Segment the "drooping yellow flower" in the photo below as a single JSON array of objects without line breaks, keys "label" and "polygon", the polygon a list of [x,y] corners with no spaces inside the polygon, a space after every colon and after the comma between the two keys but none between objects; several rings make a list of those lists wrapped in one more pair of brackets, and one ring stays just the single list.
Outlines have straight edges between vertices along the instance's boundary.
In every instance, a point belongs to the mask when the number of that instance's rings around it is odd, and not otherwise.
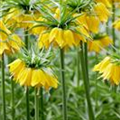
[{"label": "drooping yellow flower", "polygon": [[104,36],[98,39],[96,39],[92,41],[88,41],[88,47],[90,52],[92,51],[96,51],[94,52],[99,53],[103,48],[107,47],[112,44],[113,44],[113,43],[112,39],[108,36],[106,36],[108,35]]},{"label": "drooping yellow flower", "polygon": [[23,45],[23,43],[18,35],[14,34],[11,33],[0,19],[0,55],[2,55],[4,53],[8,54],[16,52],[20,50],[20,47],[24,46]]},{"label": "drooping yellow flower", "polygon": [[49,32],[43,33],[39,36],[38,42],[39,40],[39,46],[40,48],[44,47],[48,48],[52,43],[57,45],[58,46],[62,48],[65,47],[70,47],[74,45],[78,45],[80,42],[81,41],[86,42],[86,37],[90,38],[88,37],[90,37],[88,33],[88,31],[83,27],[81,26],[77,28],[78,32],[82,33],[81,34],[81,35],[78,33],[73,32],[75,31],[69,30],[64,30],[60,28],[54,27],[56,28],[54,28],[48,33]]},{"label": "drooping yellow flower", "polygon": [[[93,33],[98,33],[99,29],[100,21],[96,15],[88,15],[87,13],[83,13],[80,17],[77,18],[78,23],[81,25],[85,26],[86,29],[89,29],[87,30]],[[94,25],[93,26],[93,24],[94,24]]]},{"label": "drooping yellow flower", "polygon": [[25,13],[25,11],[21,9],[16,8],[12,8],[9,10],[9,14],[4,17],[4,19],[7,23],[9,25],[13,25],[11,24],[15,25],[13,24],[17,25],[14,27],[19,27],[27,29],[25,28],[30,28],[34,25],[33,24],[32,22],[37,20],[38,19],[40,14],[39,15],[39,11],[38,13],[37,11],[33,13],[29,11],[29,13]]},{"label": "drooping yellow flower", "polygon": [[113,23],[113,27],[118,30],[120,31],[120,19],[117,20]]},{"label": "drooping yellow flower", "polygon": [[96,65],[95,66],[93,70],[94,71],[98,71],[101,75],[101,77],[105,80],[110,80],[110,82],[114,84],[119,85],[120,81],[120,65],[117,65],[117,64],[113,62],[113,58],[112,58],[108,56],[98,64]]},{"label": "drooping yellow flower", "polygon": [[110,17],[111,13],[106,7],[103,3],[97,3],[94,7],[94,11],[97,16],[98,16],[99,20],[103,22],[107,22],[109,17]]},{"label": "drooping yellow flower", "polygon": [[40,87],[45,87],[46,91],[47,90],[51,87],[56,88],[58,87],[58,82],[56,78],[53,74],[49,72],[50,70],[50,68],[43,69],[31,67],[30,66],[28,67],[25,62],[20,59],[18,59],[16,60],[7,66],[9,66],[10,73],[12,74],[12,75],[15,81],[21,85],[21,86],[25,86]]}]

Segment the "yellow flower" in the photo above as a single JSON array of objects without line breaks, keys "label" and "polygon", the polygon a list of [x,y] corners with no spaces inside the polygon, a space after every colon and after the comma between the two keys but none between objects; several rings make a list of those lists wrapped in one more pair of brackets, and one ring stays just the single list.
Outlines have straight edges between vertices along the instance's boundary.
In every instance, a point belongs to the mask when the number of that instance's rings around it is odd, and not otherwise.
[{"label": "yellow flower", "polygon": [[95,0],[96,2],[100,2],[107,6],[107,7],[111,7],[111,5],[110,0]]},{"label": "yellow flower", "polygon": [[64,30],[60,28],[54,27],[56,28],[54,28],[48,33],[49,32],[43,33],[39,36],[38,42],[39,40],[39,46],[40,48],[44,47],[48,48],[52,43],[62,48],[66,47],[70,47],[74,45],[78,45],[80,42],[81,41],[86,42],[86,37],[90,37],[87,30],[83,27],[81,27],[81,26],[77,28],[77,31],[81,33],[81,34],[73,32],[72,30]]},{"label": "yellow flower", "polygon": [[112,63],[112,58],[108,56],[98,64],[96,65],[95,66],[93,70],[94,71],[98,71],[101,75],[101,77],[105,80],[110,80],[111,83],[118,85],[120,82],[120,65],[118,65],[113,62]]},{"label": "yellow flower", "polygon": [[53,74],[48,71],[52,70],[50,68],[42,69],[38,68],[28,67],[27,66],[25,62],[19,59],[16,60],[7,66],[9,66],[10,73],[12,74],[12,75],[15,81],[21,85],[22,86],[26,86],[39,87],[43,87],[41,86],[45,87],[46,91],[47,90],[51,87],[56,88],[58,87],[58,82],[56,78]]},{"label": "yellow flower", "polygon": [[103,38],[92,40],[94,41],[88,41],[88,45],[89,51],[96,51],[94,52],[99,53],[102,49],[103,48],[107,47],[111,44],[113,44],[113,43],[112,39],[108,36],[107,35],[105,36],[101,37]]},{"label": "yellow flower", "polygon": [[120,30],[120,19],[116,20],[113,24],[113,27],[118,30]]},{"label": "yellow flower", "polygon": [[94,11],[97,16],[98,16],[99,20],[103,22],[107,22],[109,17],[110,17],[111,13],[110,12],[103,3],[97,3],[94,7]]},{"label": "yellow flower", "polygon": [[30,12],[29,13],[25,13],[25,11],[21,9],[16,8],[12,8],[9,10],[9,14],[6,16],[4,17],[6,18],[4,18],[8,25],[15,24],[17,25],[14,27],[21,27],[27,29],[25,28],[29,28],[33,26],[33,23],[32,22],[37,20],[38,19],[40,14],[38,13],[40,12],[35,11],[34,13]]},{"label": "yellow flower", "polygon": [[14,34],[11,34],[11,33],[6,27],[2,21],[0,21],[0,55],[2,55],[4,53],[8,54],[16,52],[20,50],[20,47],[24,46],[23,45],[23,43],[18,35]]},{"label": "yellow flower", "polygon": [[[42,32],[46,30],[46,27],[42,26],[39,26],[39,23],[36,23],[32,25],[31,28],[31,32],[30,30],[31,33],[36,35],[37,34],[38,35],[42,33]],[[45,21],[45,19],[41,17],[40,17],[35,21],[42,21],[40,22]]]},{"label": "yellow flower", "polygon": [[[96,15],[88,15],[87,13],[83,13],[80,17],[77,18],[77,22],[81,25],[82,25],[87,29],[89,29],[87,30],[93,33],[98,33],[99,29],[100,21]],[[76,15],[77,15],[77,14],[76,13]],[[93,24],[94,24],[94,25],[93,26]]]}]

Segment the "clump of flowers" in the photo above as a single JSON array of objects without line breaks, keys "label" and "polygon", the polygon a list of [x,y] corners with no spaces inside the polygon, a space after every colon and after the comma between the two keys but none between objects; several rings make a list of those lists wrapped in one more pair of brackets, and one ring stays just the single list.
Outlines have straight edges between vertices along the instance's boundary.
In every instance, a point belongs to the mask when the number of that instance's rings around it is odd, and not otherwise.
[{"label": "clump of flowers", "polygon": [[21,57],[14,61],[7,66],[9,66],[9,70],[12,75],[14,80],[18,83],[23,86],[42,87],[45,87],[46,91],[47,90],[51,87],[57,88],[58,86],[58,82],[56,77],[53,73],[53,70],[51,69],[50,62],[50,53],[46,54],[42,51],[40,53],[33,50],[29,52],[25,50],[24,53],[22,53]]},{"label": "clump of flowers", "polygon": [[111,13],[107,7],[106,8],[105,4],[102,4],[104,3],[98,0],[83,0],[85,1],[80,0],[74,1],[75,0],[71,0],[69,1],[68,2],[68,6],[69,6],[71,11],[74,11],[72,10],[76,11],[76,15],[79,14],[81,14],[81,16],[77,17],[77,21],[78,21],[80,25],[84,26],[88,31],[94,33],[98,33],[99,31],[99,26],[101,22],[107,22],[109,17],[111,14]]},{"label": "clump of flowers", "polygon": [[100,78],[101,77],[105,80],[109,80],[112,84],[119,85],[120,81],[120,57],[118,55],[114,55],[112,56],[108,56],[103,59],[99,64],[95,65],[95,66],[93,70],[93,71],[97,71],[101,74]]},{"label": "clump of flowers", "polygon": [[11,26],[12,24],[15,27],[25,28],[26,29],[30,28],[33,24],[32,22],[38,19],[40,15],[39,9],[38,11],[37,9],[38,5],[39,7],[40,1],[39,2],[36,0],[32,1],[34,0],[20,0],[22,1],[16,0],[8,0],[10,1],[5,1],[4,5],[2,7],[4,8],[3,13],[3,18],[7,24]]},{"label": "clump of flowers", "polygon": [[88,41],[88,48],[90,52],[93,51],[97,53],[98,53],[103,49],[107,47],[112,44],[113,44],[113,40],[107,35],[102,33],[98,33],[100,34],[95,34],[92,41]]},{"label": "clump of flowers", "polygon": [[23,45],[23,43],[19,36],[16,34],[12,34],[11,32],[6,26],[3,22],[4,21],[0,20],[0,55],[2,55],[4,53],[9,54],[19,51],[20,49]]},{"label": "clump of flowers", "polygon": [[[47,48],[52,44],[61,48],[74,46],[79,45],[80,41],[86,42],[86,39],[89,38],[90,38],[89,31],[82,25],[78,25],[78,21],[77,23],[76,18],[78,16],[74,16],[74,12],[68,12],[65,7],[64,5],[61,6],[57,8],[55,14],[51,9],[51,11],[46,8],[43,7],[42,13],[44,17],[44,19],[42,19],[39,21],[37,21],[37,26],[36,23],[33,27],[34,30],[35,28],[36,25],[36,29],[38,32],[40,29],[40,34],[38,39],[40,48],[45,47]],[[42,33],[40,28],[44,28]],[[51,12],[46,12],[49,11]]]}]

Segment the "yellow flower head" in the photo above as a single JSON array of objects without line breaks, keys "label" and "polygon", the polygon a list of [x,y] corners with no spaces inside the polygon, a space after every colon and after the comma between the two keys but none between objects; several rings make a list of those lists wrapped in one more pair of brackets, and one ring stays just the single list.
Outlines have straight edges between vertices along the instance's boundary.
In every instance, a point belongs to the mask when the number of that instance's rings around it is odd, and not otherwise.
[{"label": "yellow flower head", "polygon": [[94,7],[94,11],[97,16],[98,16],[99,20],[103,22],[107,22],[109,17],[110,17],[111,13],[106,7],[103,3],[97,3]]},{"label": "yellow flower head", "polygon": [[6,8],[4,12],[3,10],[3,13],[6,12],[6,10],[8,10],[6,16],[4,16],[5,23],[6,21],[8,25],[14,25],[16,27],[29,28],[33,25],[32,21],[34,21],[38,19],[40,15],[40,13],[35,7],[36,1],[29,0],[27,1],[22,0],[20,1],[7,1],[5,5],[6,7]]},{"label": "yellow flower head", "polygon": [[[58,87],[58,83],[57,79],[53,73],[51,68],[47,65],[49,64],[48,59],[46,60],[47,59],[43,56],[38,56],[40,55],[36,56],[35,54],[28,53],[30,54],[25,56],[21,59],[18,59],[13,62],[12,63],[7,66],[9,66],[9,70],[12,75],[14,80],[22,86],[26,86],[39,87],[45,87],[46,91],[47,90],[51,87],[56,88]],[[40,57],[42,58],[39,58]]]},{"label": "yellow flower head", "polygon": [[[80,17],[77,18],[77,22],[81,25],[82,25],[90,32],[94,33],[98,33],[99,29],[100,21],[96,15],[88,15],[87,13],[83,13]],[[93,26],[93,24],[94,24],[94,25]]]},{"label": "yellow flower head", "polygon": [[113,23],[113,27],[118,30],[120,31],[120,19],[117,20]]},{"label": "yellow flower head", "polygon": [[88,47],[90,52],[92,51],[96,51],[94,52],[99,53],[103,48],[107,47],[112,44],[113,44],[113,42],[111,38],[109,36],[105,35],[104,36],[100,36],[95,38],[94,40],[90,41],[88,41]]},{"label": "yellow flower head", "polygon": [[[73,12],[70,12],[65,9],[64,6],[61,6],[61,10],[59,9],[56,10],[55,13],[44,11],[43,12],[43,16],[45,13],[46,17],[44,17],[44,20],[37,21],[35,29],[36,29],[38,33],[39,30],[39,34],[40,34],[38,39],[39,43],[39,47],[42,48],[42,47],[49,48],[50,45],[52,44],[61,48],[75,46],[80,44],[80,41],[86,42],[86,40],[90,38],[89,32],[87,28],[83,25],[81,24],[80,26],[76,20],[76,16],[74,16]],[[40,28],[41,26],[41,30]],[[34,29],[34,26],[33,27]]]},{"label": "yellow flower head", "polygon": [[80,41],[86,42],[86,37],[90,37],[87,30],[83,27],[78,27],[77,30],[81,33],[75,33],[74,31],[67,29],[69,30],[65,30],[57,27],[55,28],[53,28],[49,33],[47,32],[48,33],[43,33],[39,36],[38,40],[39,42],[39,46],[40,48],[44,47],[48,48],[53,42],[53,44],[62,48],[66,47],[70,47],[74,45],[77,46],[75,45],[79,45]]},{"label": "yellow flower head", "polygon": [[11,34],[11,33],[6,27],[4,23],[0,20],[0,55],[2,55],[4,53],[10,54],[8,53],[13,53],[20,50],[20,49],[23,45],[23,43],[18,35],[14,34]]},{"label": "yellow flower head", "polygon": [[105,80],[110,80],[110,82],[114,84],[119,85],[120,81],[120,66],[119,61],[120,59],[116,57],[115,58],[107,56],[107,57],[98,64],[96,65],[95,66],[93,70],[94,71],[98,71],[101,75],[101,77]]}]

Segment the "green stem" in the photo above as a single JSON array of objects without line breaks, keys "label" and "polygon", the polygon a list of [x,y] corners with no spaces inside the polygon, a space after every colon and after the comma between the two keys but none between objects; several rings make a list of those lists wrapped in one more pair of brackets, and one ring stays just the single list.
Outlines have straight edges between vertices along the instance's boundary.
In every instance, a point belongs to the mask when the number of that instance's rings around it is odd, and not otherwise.
[{"label": "green stem", "polygon": [[27,120],[30,120],[30,115],[29,112],[30,114],[29,109],[29,89],[30,88],[26,87],[26,109],[27,117],[26,115]]},{"label": "green stem", "polygon": [[89,120],[95,120],[94,114],[93,111],[91,102],[90,97],[90,92],[89,81],[89,77],[87,71],[89,71],[85,69],[88,68],[86,66],[86,62],[85,57],[86,59],[85,55],[86,57],[86,51],[84,54],[83,48],[83,44],[81,44],[81,53],[80,54],[81,62],[82,74],[84,82],[86,97],[88,106]]},{"label": "green stem", "polygon": [[5,92],[5,66],[4,53],[2,56],[1,66],[2,72],[2,98],[3,112],[3,120],[6,120],[6,105]]},{"label": "green stem", "polygon": [[39,120],[39,93],[38,95],[39,92],[37,88],[35,90],[35,120]]},{"label": "green stem", "polygon": [[[113,4],[112,2],[112,13],[113,11],[112,18],[112,23],[116,22],[115,21],[115,7],[114,0],[112,0]],[[113,44],[114,48],[116,46],[115,43],[116,38],[115,33],[115,29],[116,28],[112,27],[112,34]],[[114,49],[113,48],[113,50],[114,50]]]},{"label": "green stem", "polygon": [[106,32],[108,36],[109,34],[109,19],[106,24]]},{"label": "green stem", "polygon": [[43,95],[43,88],[41,88],[40,91],[40,110],[41,116],[41,120],[44,120],[44,108]]},{"label": "green stem", "polygon": [[[29,89],[30,88],[26,87],[26,112],[27,114],[26,119],[29,120],[30,120],[30,116],[29,103]],[[26,49],[30,48],[29,47],[29,43],[28,45],[29,40],[28,31],[27,29],[25,32],[25,41]]]},{"label": "green stem", "polygon": [[79,87],[80,74],[80,57],[79,54],[80,56],[80,51],[78,47],[77,52],[77,84]]},{"label": "green stem", "polygon": [[[14,99],[14,82],[12,78],[11,79],[11,120],[15,120],[15,112]],[[11,57],[10,59],[9,57],[9,63],[13,62],[12,61]]]},{"label": "green stem", "polygon": [[67,106],[66,102],[67,104],[66,99],[66,85],[65,78],[65,74],[64,69],[65,71],[64,66],[64,50],[62,49],[60,49],[60,58],[61,62],[60,60],[61,66],[61,72],[60,70],[61,74],[61,78],[62,82],[61,80],[62,84],[62,90],[63,94],[62,92],[63,102],[63,120],[67,120]]},{"label": "green stem", "polygon": [[88,48],[87,43],[84,43],[84,53],[85,57],[84,55],[86,69],[87,78],[88,82],[87,80],[89,86],[89,75],[88,71],[89,73],[88,68],[88,50],[87,46]]},{"label": "green stem", "polygon": [[12,120],[15,120],[15,113],[14,100],[14,82],[15,81],[11,80],[11,101],[12,113]]},{"label": "green stem", "polygon": [[[95,97],[96,109],[97,111],[98,107],[98,87],[97,83],[98,83],[97,79],[98,75],[97,77],[98,73],[96,73],[96,78],[95,87],[96,85]],[[98,63],[98,59],[97,52],[95,58],[96,56],[96,65]]]},{"label": "green stem", "polygon": [[25,33],[25,45],[27,50],[29,47],[29,43],[28,45],[29,39],[28,33],[29,35],[28,30],[26,30]]}]

